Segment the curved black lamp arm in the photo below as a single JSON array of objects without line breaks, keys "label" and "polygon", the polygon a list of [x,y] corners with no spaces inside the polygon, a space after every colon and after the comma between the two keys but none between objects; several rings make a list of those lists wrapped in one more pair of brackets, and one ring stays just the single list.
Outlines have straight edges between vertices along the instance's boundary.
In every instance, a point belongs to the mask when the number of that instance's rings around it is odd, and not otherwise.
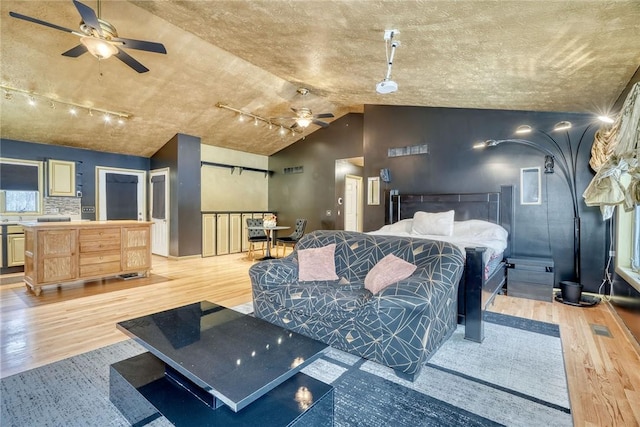
[{"label": "curved black lamp arm", "polygon": [[[495,146],[504,143],[514,143],[528,146],[534,149],[552,157],[558,160],[557,165],[562,171],[571,194],[574,216],[576,219],[578,216],[578,210],[577,195],[574,176],[573,169],[570,170],[565,157],[561,150],[560,153],[560,157],[555,153],[547,148],[529,140],[519,139],[505,139],[501,140],[490,140],[485,143],[487,147]],[[556,147],[558,147],[556,142]]]}]

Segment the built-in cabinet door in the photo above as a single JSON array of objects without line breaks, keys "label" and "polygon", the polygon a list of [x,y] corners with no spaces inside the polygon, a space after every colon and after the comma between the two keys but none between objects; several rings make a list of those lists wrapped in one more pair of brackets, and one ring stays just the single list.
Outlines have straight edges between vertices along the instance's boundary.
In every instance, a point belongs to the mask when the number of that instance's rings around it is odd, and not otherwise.
[{"label": "built-in cabinet door", "polygon": [[38,266],[38,282],[43,284],[48,283],[75,279],[77,275],[77,229],[68,229],[66,230],[56,230],[38,231],[37,236]]},{"label": "built-in cabinet door", "polygon": [[234,213],[229,216],[230,225],[229,223],[230,241],[230,253],[237,253],[241,252],[242,246],[242,215],[239,213]]},{"label": "built-in cabinet door", "polygon": [[247,221],[245,220],[253,218],[253,215],[250,213],[243,213],[241,217],[242,240],[242,247],[241,251],[246,253],[249,249],[248,232],[247,225]]},{"label": "built-in cabinet door", "polygon": [[76,197],[76,162],[49,159],[48,164],[48,178],[49,196],[55,196]]},{"label": "built-in cabinet door", "polygon": [[214,256],[216,253],[215,243],[216,243],[216,214],[202,214],[202,256],[205,257]]},{"label": "built-in cabinet door", "polygon": [[[25,242],[25,238],[24,234],[9,234],[7,237],[7,267],[11,267],[24,265],[25,257],[24,258]],[[2,255],[0,251],[0,257]]]},{"label": "built-in cabinet door", "polygon": [[122,271],[133,271],[137,272],[150,269],[151,265],[151,244],[150,227],[146,226],[139,227],[122,227]]},{"label": "built-in cabinet door", "polygon": [[217,214],[216,235],[216,254],[220,255],[229,254],[229,214]]}]

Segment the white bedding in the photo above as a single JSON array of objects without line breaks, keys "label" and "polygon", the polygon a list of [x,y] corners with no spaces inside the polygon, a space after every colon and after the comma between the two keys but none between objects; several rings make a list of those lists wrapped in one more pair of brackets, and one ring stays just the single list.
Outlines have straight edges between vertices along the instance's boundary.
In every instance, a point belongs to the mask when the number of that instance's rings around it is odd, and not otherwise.
[{"label": "white bedding", "polygon": [[453,231],[451,235],[437,234],[422,234],[414,232],[419,228],[413,226],[413,219],[405,219],[393,224],[386,225],[379,229],[368,233],[369,234],[396,236],[427,239],[450,242],[455,245],[465,254],[465,247],[486,247],[487,249],[483,255],[484,264],[488,265],[490,261],[502,254],[507,247],[507,241],[508,233],[502,226],[485,221],[479,220],[455,221],[453,225]]}]

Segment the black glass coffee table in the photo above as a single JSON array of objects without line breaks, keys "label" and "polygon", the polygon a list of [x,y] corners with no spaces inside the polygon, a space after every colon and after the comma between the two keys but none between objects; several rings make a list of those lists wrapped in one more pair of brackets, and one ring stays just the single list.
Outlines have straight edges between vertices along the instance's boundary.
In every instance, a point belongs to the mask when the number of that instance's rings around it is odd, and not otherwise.
[{"label": "black glass coffee table", "polygon": [[174,425],[296,425],[310,425],[333,425],[333,388],[300,372],[302,368],[321,356],[327,345],[253,317],[206,301],[196,303],[118,323],[118,328],[150,351],[110,366],[110,399],[133,425],[142,425],[164,414]]}]

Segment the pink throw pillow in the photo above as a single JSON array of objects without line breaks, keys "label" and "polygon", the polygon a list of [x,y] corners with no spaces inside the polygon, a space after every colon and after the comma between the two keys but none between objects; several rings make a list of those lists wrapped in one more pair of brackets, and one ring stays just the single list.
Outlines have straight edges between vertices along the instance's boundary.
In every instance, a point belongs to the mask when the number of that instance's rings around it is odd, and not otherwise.
[{"label": "pink throw pillow", "polygon": [[298,251],[299,275],[299,281],[310,281],[337,280],[339,279],[336,273],[334,254],[335,253],[336,243],[330,245],[318,248],[303,249]]},{"label": "pink throw pillow", "polygon": [[365,279],[365,288],[374,294],[378,293],[388,286],[396,282],[407,278],[413,274],[417,267],[414,265],[390,253],[381,260],[370,270]]}]

